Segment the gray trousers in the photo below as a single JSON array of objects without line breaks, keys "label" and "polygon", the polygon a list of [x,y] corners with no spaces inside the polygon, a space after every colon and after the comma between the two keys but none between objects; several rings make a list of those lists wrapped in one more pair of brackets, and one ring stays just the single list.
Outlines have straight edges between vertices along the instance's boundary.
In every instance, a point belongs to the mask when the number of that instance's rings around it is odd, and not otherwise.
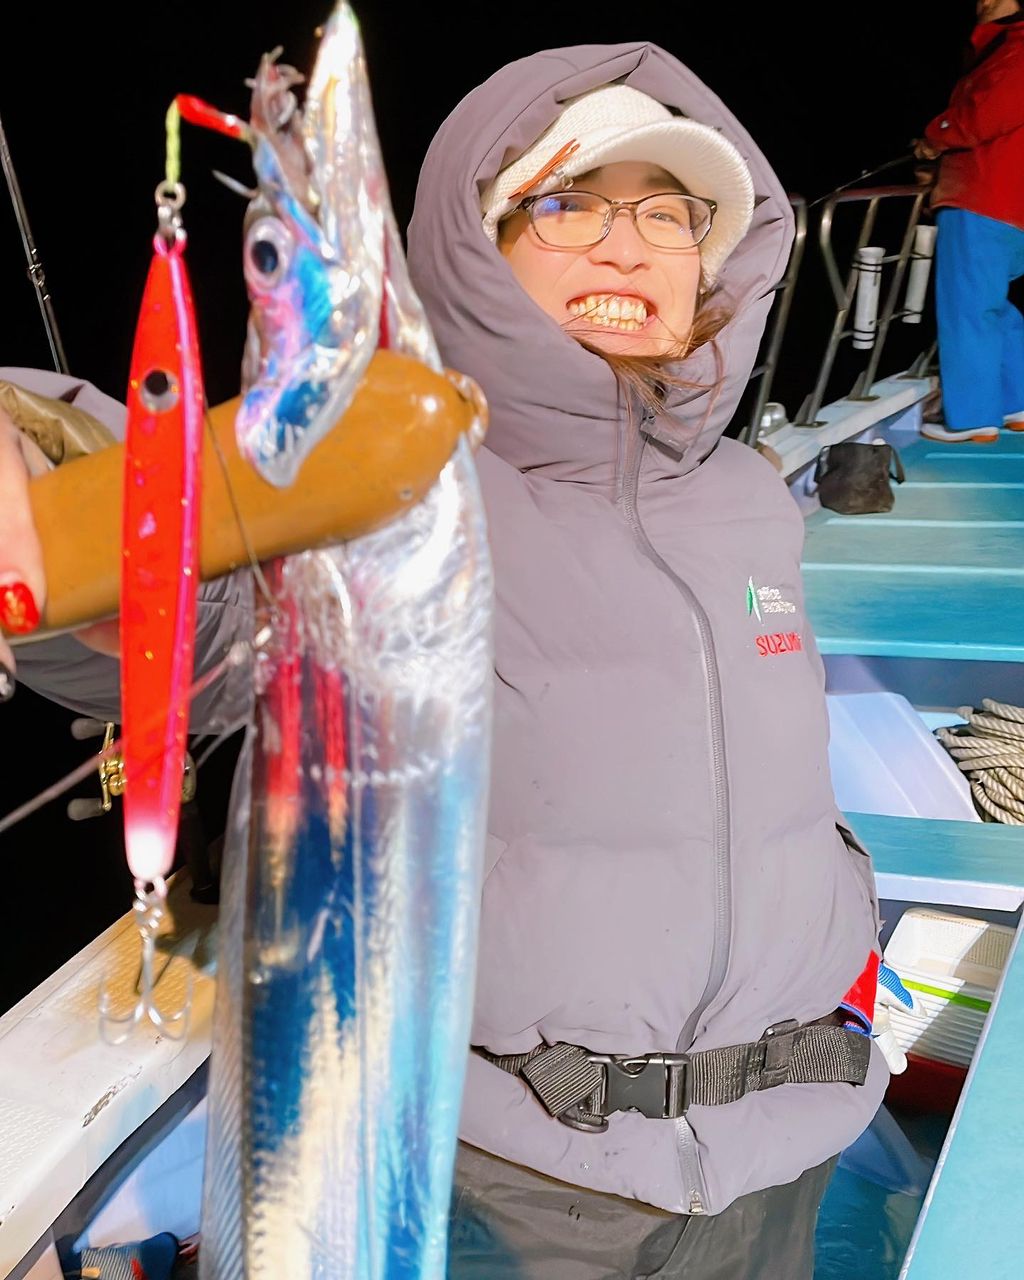
[{"label": "gray trousers", "polygon": [[813,1280],[814,1234],[819,1205],[836,1164],[836,1158],[803,1174],[796,1182],[744,1196],[718,1215],[689,1217],[672,1214],[649,1205],[563,1183],[460,1143],[450,1225],[448,1280],[780,1280]]}]

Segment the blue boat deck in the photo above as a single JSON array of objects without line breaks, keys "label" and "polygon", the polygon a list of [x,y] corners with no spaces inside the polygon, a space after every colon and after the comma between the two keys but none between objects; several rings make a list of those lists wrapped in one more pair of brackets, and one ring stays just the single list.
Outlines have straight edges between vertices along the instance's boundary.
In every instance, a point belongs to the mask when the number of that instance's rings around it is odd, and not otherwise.
[{"label": "blue boat deck", "polygon": [[1024,434],[1003,432],[995,444],[946,445],[918,439],[900,450],[908,479],[897,487],[894,510],[886,514],[845,516],[824,509],[807,517],[804,575],[809,615],[823,655],[841,655],[1024,662]]},{"label": "blue boat deck", "polygon": [[958,906],[1015,913],[1024,905],[1024,835],[1018,827],[996,824],[852,813],[847,816],[853,830],[872,854],[879,896],[890,900]]},{"label": "blue boat deck", "polygon": [[1024,951],[1019,928],[994,1005],[988,1018],[940,1160],[940,1172],[932,1181],[901,1274],[901,1280],[951,1280],[955,1277],[982,1277],[986,1280],[1018,1280],[1022,1272],[1019,1226],[1024,1212],[1024,1189],[1021,1177],[1021,1152],[1024,1147],[1024,1111],[1020,1088],[1020,1054],[1024,1039]]},{"label": "blue boat deck", "polygon": [[[1024,436],[1003,431],[995,444],[950,446],[916,438],[899,449],[908,476],[890,513],[847,518],[826,509],[808,516],[804,570],[809,614],[822,653],[840,662],[884,663],[875,670],[935,666],[951,688],[970,663],[989,664],[1003,673],[1024,671],[1024,612]],[[1019,1077],[1024,1035],[1024,954],[1019,931],[899,1274],[902,1280],[953,1280],[968,1276],[1013,1280],[1024,1273],[1017,1227],[1024,1216],[1024,1181],[1020,1176],[1020,1153],[1024,1148],[1024,1102]],[[1024,835],[1018,827],[851,813],[851,824],[873,854],[881,897],[905,901],[954,904],[959,907],[1018,912],[1024,900]]]},{"label": "blue boat deck", "polygon": [[[1018,1225],[1024,1215],[1024,1183],[1020,1176],[1020,1153],[1024,1148],[1024,1110],[1019,1081],[1021,1047],[1024,1043],[1024,954],[1019,931],[983,1033],[900,1274],[901,1280],[954,1280],[976,1276],[991,1280],[1017,1280],[1022,1274]],[[1018,827],[849,813],[850,825],[873,854],[880,895],[916,901],[982,905],[1014,912],[1024,903],[1024,839]]]}]

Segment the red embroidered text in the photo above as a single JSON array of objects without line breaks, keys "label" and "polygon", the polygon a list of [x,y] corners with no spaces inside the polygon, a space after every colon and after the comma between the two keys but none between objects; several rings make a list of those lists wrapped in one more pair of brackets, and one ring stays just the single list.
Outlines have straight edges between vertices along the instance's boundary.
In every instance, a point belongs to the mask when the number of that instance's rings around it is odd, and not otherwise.
[{"label": "red embroidered text", "polygon": [[803,648],[802,639],[799,633],[789,632],[757,636],[755,642],[760,656],[771,656],[791,652],[800,652]]}]

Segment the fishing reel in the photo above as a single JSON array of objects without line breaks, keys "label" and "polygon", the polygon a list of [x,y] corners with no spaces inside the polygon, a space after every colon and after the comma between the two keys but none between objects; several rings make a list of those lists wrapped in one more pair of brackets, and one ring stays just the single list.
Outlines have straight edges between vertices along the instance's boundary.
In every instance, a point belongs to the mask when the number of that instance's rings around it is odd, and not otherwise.
[{"label": "fishing reel", "polygon": [[[217,869],[213,865],[197,802],[197,771],[192,755],[185,753],[183,772],[177,858],[185,860],[192,879],[190,895],[194,901],[210,904],[219,902],[219,887]],[[123,796],[126,786],[124,760],[120,754],[109,754],[115,738],[115,723],[80,717],[71,723],[71,734],[78,740],[86,741],[102,736],[98,767],[100,797],[73,798],[67,805],[68,817],[74,821],[84,821],[111,812],[114,799]]]},{"label": "fishing reel", "polygon": [[[86,741],[102,735],[103,739],[99,754],[98,772],[101,794],[99,798],[74,798],[67,805],[68,818],[76,822],[100,816],[111,811],[114,799],[123,796],[126,784],[123,755],[108,755],[114,740],[114,723],[79,717],[71,723],[71,735],[78,740]],[[186,752],[183,775],[181,799],[183,806],[195,800],[197,787],[195,765],[191,756]]]}]

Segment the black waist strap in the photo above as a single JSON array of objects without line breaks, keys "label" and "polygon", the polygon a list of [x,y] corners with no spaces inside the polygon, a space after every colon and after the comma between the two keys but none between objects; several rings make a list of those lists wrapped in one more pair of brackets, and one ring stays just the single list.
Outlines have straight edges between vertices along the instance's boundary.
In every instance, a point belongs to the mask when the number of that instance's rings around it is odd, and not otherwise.
[{"label": "black waist strap", "polygon": [[685,1114],[690,1105],[720,1105],[735,1101],[746,1094],[788,1083],[865,1083],[870,1055],[870,1037],[839,1026],[816,1023],[801,1025],[792,1020],[770,1026],[759,1041],[689,1054],[658,1053],[633,1057],[595,1053],[572,1044],[539,1045],[526,1054],[497,1056],[479,1047],[473,1050],[498,1067],[524,1079],[550,1114],[572,1127],[598,1131],[607,1129],[607,1116],[618,1110],[633,1110],[651,1118],[675,1118]]}]

